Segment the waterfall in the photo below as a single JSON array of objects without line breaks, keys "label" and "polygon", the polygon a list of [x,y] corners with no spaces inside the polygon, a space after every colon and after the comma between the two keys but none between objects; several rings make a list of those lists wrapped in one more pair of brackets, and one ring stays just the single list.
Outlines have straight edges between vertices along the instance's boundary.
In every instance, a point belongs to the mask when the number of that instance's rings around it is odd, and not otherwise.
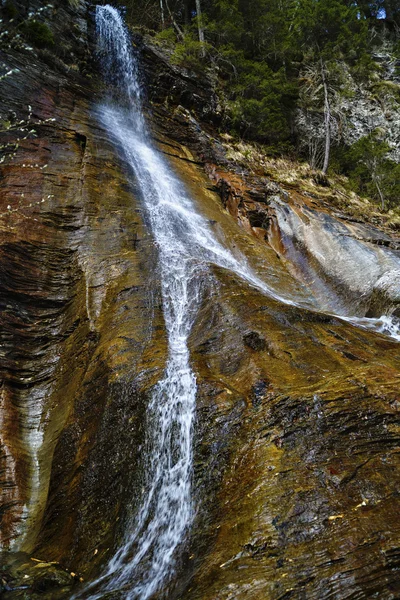
[{"label": "waterfall", "polygon": [[242,256],[236,257],[216,239],[207,220],[197,212],[191,199],[160,153],[152,145],[143,115],[138,67],[126,28],[118,11],[109,5],[96,7],[96,24],[98,36],[98,50],[106,80],[112,89],[109,100],[97,108],[97,116],[129,164],[139,188],[146,215],[158,250],[164,318],[168,340],[168,356],[163,377],[155,387],[148,405],[146,431],[145,494],[137,514],[126,527],[126,533],[120,548],[105,568],[103,574],[75,597],[93,600],[105,597],[112,592],[121,593],[124,600],[146,599],[154,596],[169,580],[174,571],[177,551],[193,519],[194,511],[191,492],[193,455],[192,446],[192,433],[195,414],[196,380],[190,362],[188,339],[201,300],[202,288],[209,278],[209,265],[213,264],[229,270],[270,296],[287,304],[295,304],[290,298],[284,297],[254,273]]},{"label": "waterfall", "polygon": [[207,220],[197,213],[181,182],[175,176],[158,151],[152,146],[143,116],[137,62],[132,52],[129,36],[120,14],[115,8],[108,5],[96,7],[96,22],[98,37],[98,50],[106,80],[112,88],[111,98],[97,109],[98,117],[114,142],[122,151],[131,168],[140,190],[143,204],[158,250],[164,318],[168,339],[168,357],[164,375],[153,391],[148,407],[147,424],[145,497],[133,522],[128,524],[125,539],[101,576],[76,597],[99,598],[112,591],[123,590],[123,598],[127,600],[150,598],[173,574],[176,552],[192,520],[194,511],[191,496],[192,462],[192,432],[195,413],[196,379],[191,367],[188,346],[188,338],[200,302],[202,285],[207,278],[208,263],[215,264],[231,270],[272,296],[281,299],[278,294],[251,272],[243,256],[239,261],[215,239]]},{"label": "waterfall", "polygon": [[164,375],[153,391],[147,413],[146,474],[146,494],[135,520],[129,524],[123,544],[108,565],[104,574],[91,585],[97,590],[90,598],[97,598],[112,590],[123,590],[125,599],[139,598],[143,600],[152,596],[173,572],[175,550],[181,542],[193,516],[191,496],[192,459],[192,429],[195,411],[196,380],[190,365],[188,345],[187,341],[200,299],[203,265],[194,259],[181,235],[182,221],[175,217],[179,208],[180,195],[177,184],[149,142],[141,108],[141,93],[136,62],[130,50],[130,40],[118,10],[109,6],[97,7],[96,18],[100,53],[103,58],[104,75],[107,81],[118,86],[128,103],[127,109],[114,101],[99,107],[99,118],[123,151],[138,182],[150,225],[158,248],[164,316],[168,340],[168,357]]}]

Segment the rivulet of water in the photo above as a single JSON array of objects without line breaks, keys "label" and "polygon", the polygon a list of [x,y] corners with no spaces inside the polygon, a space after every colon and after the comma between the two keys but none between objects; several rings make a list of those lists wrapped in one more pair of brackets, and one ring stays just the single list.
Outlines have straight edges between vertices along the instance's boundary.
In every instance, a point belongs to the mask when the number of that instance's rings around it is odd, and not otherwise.
[{"label": "rivulet of water", "polygon": [[98,38],[98,51],[106,80],[112,89],[109,100],[97,108],[98,117],[129,164],[140,190],[143,204],[158,250],[164,315],[168,341],[168,357],[163,377],[155,387],[148,408],[146,454],[144,467],[146,478],[142,504],[131,523],[127,523],[125,537],[119,549],[105,568],[103,574],[75,597],[93,600],[108,596],[109,592],[120,591],[124,600],[157,598],[157,592],[167,583],[174,571],[177,550],[192,522],[194,511],[191,492],[193,455],[192,440],[196,393],[196,379],[190,364],[188,339],[201,299],[202,287],[208,276],[208,265],[213,264],[229,270],[270,296],[288,304],[295,304],[290,298],[284,297],[258,277],[249,267],[244,257],[235,257],[223,244],[216,240],[207,220],[199,214],[181,183],[150,140],[143,115],[137,61],[132,51],[129,36],[120,14],[115,8],[108,5],[96,7],[96,22]]}]

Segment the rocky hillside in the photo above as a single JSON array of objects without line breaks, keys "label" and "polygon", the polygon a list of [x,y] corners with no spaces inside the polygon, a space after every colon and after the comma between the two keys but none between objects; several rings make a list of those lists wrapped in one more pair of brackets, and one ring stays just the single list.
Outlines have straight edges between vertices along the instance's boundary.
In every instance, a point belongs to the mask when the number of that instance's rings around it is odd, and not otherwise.
[{"label": "rocky hillside", "polygon": [[[357,81],[344,62],[338,64],[341,78],[340,89],[335,95],[332,105],[333,118],[332,123],[332,134],[335,144],[341,144],[348,147],[377,130],[389,146],[389,156],[396,163],[400,163],[400,119],[399,115],[400,85],[400,61],[393,49],[393,44],[386,43],[376,49],[372,55],[373,61],[371,80],[364,82]],[[324,140],[323,116],[320,111],[307,109],[305,105],[297,112],[295,125],[300,141],[300,145],[312,159],[312,146],[316,139]]]},{"label": "rocky hillside", "polygon": [[[390,336],[348,323],[345,317],[377,317],[400,312],[398,220],[395,213],[382,215],[369,203],[348,190],[343,177],[322,178],[306,165],[267,157],[259,146],[243,143],[217,131],[221,108],[211,80],[173,64],[161,49],[138,34],[133,39],[142,60],[152,136],[219,237],[246,256],[254,271],[299,306],[271,299],[225,270],[214,268],[215,285],[204,299],[189,342],[198,385],[194,480],[197,514],[171,585],[157,597],[184,600],[371,598],[394,599],[400,594],[398,560],[400,543],[398,434],[399,344]],[[125,533],[125,525],[135,509],[142,478],[140,458],[144,436],[144,411],[152,388],[162,375],[167,351],[156,250],[131,173],[95,116],[103,89],[94,56],[93,7],[88,1],[56,2],[41,12],[43,2],[16,1],[2,4],[1,87],[2,150],[0,188],[1,445],[0,449],[1,591],[5,599],[71,598],[113,556]],[[388,323],[378,320],[375,328],[387,331]],[[47,29],[32,27],[31,21],[43,22]]]}]

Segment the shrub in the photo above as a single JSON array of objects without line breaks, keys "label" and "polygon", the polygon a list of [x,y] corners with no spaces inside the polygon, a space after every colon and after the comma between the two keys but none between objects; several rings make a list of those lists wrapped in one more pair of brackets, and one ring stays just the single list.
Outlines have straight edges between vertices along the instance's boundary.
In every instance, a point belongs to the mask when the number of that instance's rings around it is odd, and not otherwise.
[{"label": "shrub", "polygon": [[381,204],[382,210],[392,207],[399,206],[400,192],[400,165],[388,158],[389,146],[382,138],[382,132],[375,130],[370,134],[360,139],[349,148],[339,157],[343,170],[348,176],[351,185],[356,192],[366,195]]},{"label": "shrub", "polygon": [[174,52],[171,59],[173,63],[198,71],[204,71],[204,59],[202,56],[203,51],[209,50],[209,44],[202,45],[192,34],[187,34],[182,42],[177,43],[175,47]]},{"label": "shrub", "polygon": [[48,25],[39,21],[34,20],[30,20],[21,24],[20,29],[24,34],[28,41],[29,41],[34,45],[39,48],[44,48],[54,46],[55,43],[53,34]]},{"label": "shrub", "polygon": [[157,42],[166,43],[166,44],[171,46],[175,45],[176,41],[176,35],[175,31],[172,27],[162,30],[155,35],[155,39]]}]

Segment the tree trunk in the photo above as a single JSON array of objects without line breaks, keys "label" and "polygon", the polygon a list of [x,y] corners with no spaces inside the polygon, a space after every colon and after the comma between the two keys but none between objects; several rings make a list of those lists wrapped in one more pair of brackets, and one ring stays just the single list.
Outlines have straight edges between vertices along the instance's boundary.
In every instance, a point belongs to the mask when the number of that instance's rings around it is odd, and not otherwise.
[{"label": "tree trunk", "polygon": [[331,116],[329,99],[327,82],[326,82],[324,65],[321,58],[321,71],[324,93],[324,113],[325,135],[325,148],[324,161],[322,170],[322,174],[326,175],[329,166],[330,148],[331,141],[330,136],[330,126]]},{"label": "tree trunk", "polygon": [[204,58],[206,54],[205,51],[205,47],[204,43],[205,41],[204,34],[204,30],[202,24],[202,20],[201,5],[200,0],[196,0],[196,8],[197,20],[198,28],[199,40],[202,48],[201,53]]},{"label": "tree trunk", "polygon": [[187,28],[190,24],[190,0],[185,0],[184,3],[184,19],[185,25]]},{"label": "tree trunk", "polygon": [[183,32],[175,20],[173,15],[170,9],[168,2],[168,0],[164,0],[165,2],[166,7],[170,16],[172,22],[177,32],[179,38],[183,40],[184,39],[184,35]]},{"label": "tree trunk", "polygon": [[166,28],[165,27],[165,23],[164,12],[163,0],[160,0],[160,5],[161,17],[162,29]]},{"label": "tree trunk", "polygon": [[382,192],[378,182],[378,179],[376,175],[373,175],[372,178],[374,182],[378,192],[381,202],[381,207],[383,211],[385,208],[385,200]]}]

